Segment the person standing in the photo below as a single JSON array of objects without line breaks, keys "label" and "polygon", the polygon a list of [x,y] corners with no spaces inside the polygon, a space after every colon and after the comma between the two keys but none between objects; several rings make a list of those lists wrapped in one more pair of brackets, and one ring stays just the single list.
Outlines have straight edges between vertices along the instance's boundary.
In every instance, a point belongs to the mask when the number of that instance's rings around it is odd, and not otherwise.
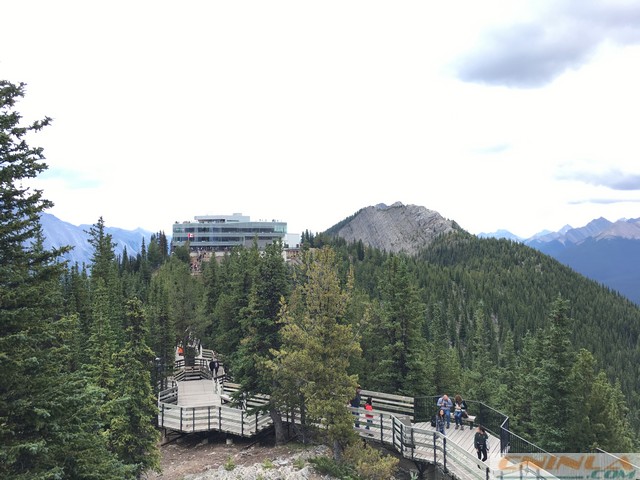
[{"label": "person standing", "polygon": [[210,371],[213,378],[215,378],[214,372],[215,368],[215,363],[213,359],[211,361],[210,359],[209,365]]},{"label": "person standing", "polygon": [[475,446],[478,458],[479,459],[484,462],[487,460],[487,446],[488,436],[483,426],[478,426],[477,430],[474,437],[474,446]]},{"label": "person standing", "polygon": [[450,419],[451,409],[453,406],[453,404],[447,395],[445,394],[439,398],[437,402],[437,406],[443,410],[444,412],[446,423],[446,428],[450,428]]},{"label": "person standing", "polygon": [[436,427],[437,431],[445,435],[445,423],[446,423],[444,411],[443,409],[440,409],[437,416],[436,417]]},{"label": "person standing", "polygon": [[[352,398],[350,402],[350,406],[353,408],[358,408],[359,410],[361,403],[361,388],[359,384],[356,389],[356,393],[354,397]],[[353,415],[356,416],[355,427],[359,428],[360,424],[358,420],[360,415],[358,411],[353,411]]]},{"label": "person standing", "polygon": [[[372,398],[368,397],[365,404],[365,409],[369,412],[373,410],[372,403]],[[370,431],[370,427],[372,424],[373,415],[368,413],[365,416],[367,420],[367,424],[366,429]]]}]

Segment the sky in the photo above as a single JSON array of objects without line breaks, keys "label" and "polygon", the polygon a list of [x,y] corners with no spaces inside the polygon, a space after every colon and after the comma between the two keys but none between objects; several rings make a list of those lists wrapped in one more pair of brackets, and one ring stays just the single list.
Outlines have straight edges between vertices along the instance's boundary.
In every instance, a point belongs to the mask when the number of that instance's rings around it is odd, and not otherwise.
[{"label": "sky", "polygon": [[474,234],[505,229],[523,237],[569,225],[580,228],[594,218],[640,218],[640,1],[586,0],[315,1],[41,1],[25,0],[3,3],[0,33],[0,79],[26,83],[26,96],[16,105],[26,123],[49,115],[53,124],[29,139],[30,144],[43,147],[49,169],[30,184],[56,205],[47,211],[72,224],[94,224],[101,216],[107,226],[170,232],[173,224],[201,215],[242,213],[254,220],[286,220],[289,233],[320,232],[367,206],[398,202],[425,206]]}]

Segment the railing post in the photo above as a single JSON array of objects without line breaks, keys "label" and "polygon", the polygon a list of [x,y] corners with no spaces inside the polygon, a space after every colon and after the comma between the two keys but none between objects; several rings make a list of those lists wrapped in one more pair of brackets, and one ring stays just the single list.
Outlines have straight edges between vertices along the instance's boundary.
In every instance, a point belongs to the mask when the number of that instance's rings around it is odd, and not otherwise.
[{"label": "railing post", "polygon": [[182,433],[183,429],[183,409],[182,407],[178,407],[180,408],[180,430]]},{"label": "railing post", "polygon": [[221,407],[218,407],[218,414],[219,426],[218,430],[221,431],[222,431],[221,422]]},{"label": "railing post", "polygon": [[443,462],[444,472],[447,473],[448,473],[447,466],[447,458],[446,441],[446,437],[444,437],[442,438],[443,446]]},{"label": "railing post", "polygon": [[434,460],[434,466],[437,462],[437,435],[435,431],[433,434],[433,442]]},{"label": "railing post", "polygon": [[411,444],[412,450],[411,455],[412,461],[415,457],[415,441],[414,430],[412,426],[411,429]]},{"label": "railing post", "polygon": [[162,417],[161,415],[162,421],[162,426],[164,429],[164,420],[165,406],[163,402],[161,411]]},{"label": "railing post", "polygon": [[195,432],[195,407],[192,407],[192,432]]},{"label": "railing post", "polygon": [[208,430],[211,430],[211,406],[208,406],[208,413],[207,417],[208,423]]},{"label": "railing post", "polygon": [[241,435],[244,436],[244,413],[241,409]]},{"label": "railing post", "polygon": [[380,420],[380,440],[382,444],[383,442],[383,414],[381,413],[379,414]]}]

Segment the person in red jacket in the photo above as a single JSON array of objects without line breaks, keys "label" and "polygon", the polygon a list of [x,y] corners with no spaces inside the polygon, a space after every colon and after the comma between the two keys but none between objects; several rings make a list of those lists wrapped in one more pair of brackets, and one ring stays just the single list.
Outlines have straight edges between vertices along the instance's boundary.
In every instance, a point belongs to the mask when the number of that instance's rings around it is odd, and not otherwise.
[{"label": "person in red jacket", "polygon": [[[365,404],[365,410],[369,411],[373,411],[372,402],[372,398],[368,397]],[[366,429],[369,430],[372,423],[373,415],[367,413],[365,416],[367,420],[367,424]]]}]

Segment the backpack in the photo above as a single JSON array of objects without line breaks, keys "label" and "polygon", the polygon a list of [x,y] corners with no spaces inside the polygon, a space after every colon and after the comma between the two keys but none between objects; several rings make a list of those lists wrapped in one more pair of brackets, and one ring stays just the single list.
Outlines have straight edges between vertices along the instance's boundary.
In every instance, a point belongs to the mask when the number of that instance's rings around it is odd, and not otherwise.
[{"label": "backpack", "polygon": [[432,427],[436,427],[436,415],[433,415],[430,422],[431,426]]}]

